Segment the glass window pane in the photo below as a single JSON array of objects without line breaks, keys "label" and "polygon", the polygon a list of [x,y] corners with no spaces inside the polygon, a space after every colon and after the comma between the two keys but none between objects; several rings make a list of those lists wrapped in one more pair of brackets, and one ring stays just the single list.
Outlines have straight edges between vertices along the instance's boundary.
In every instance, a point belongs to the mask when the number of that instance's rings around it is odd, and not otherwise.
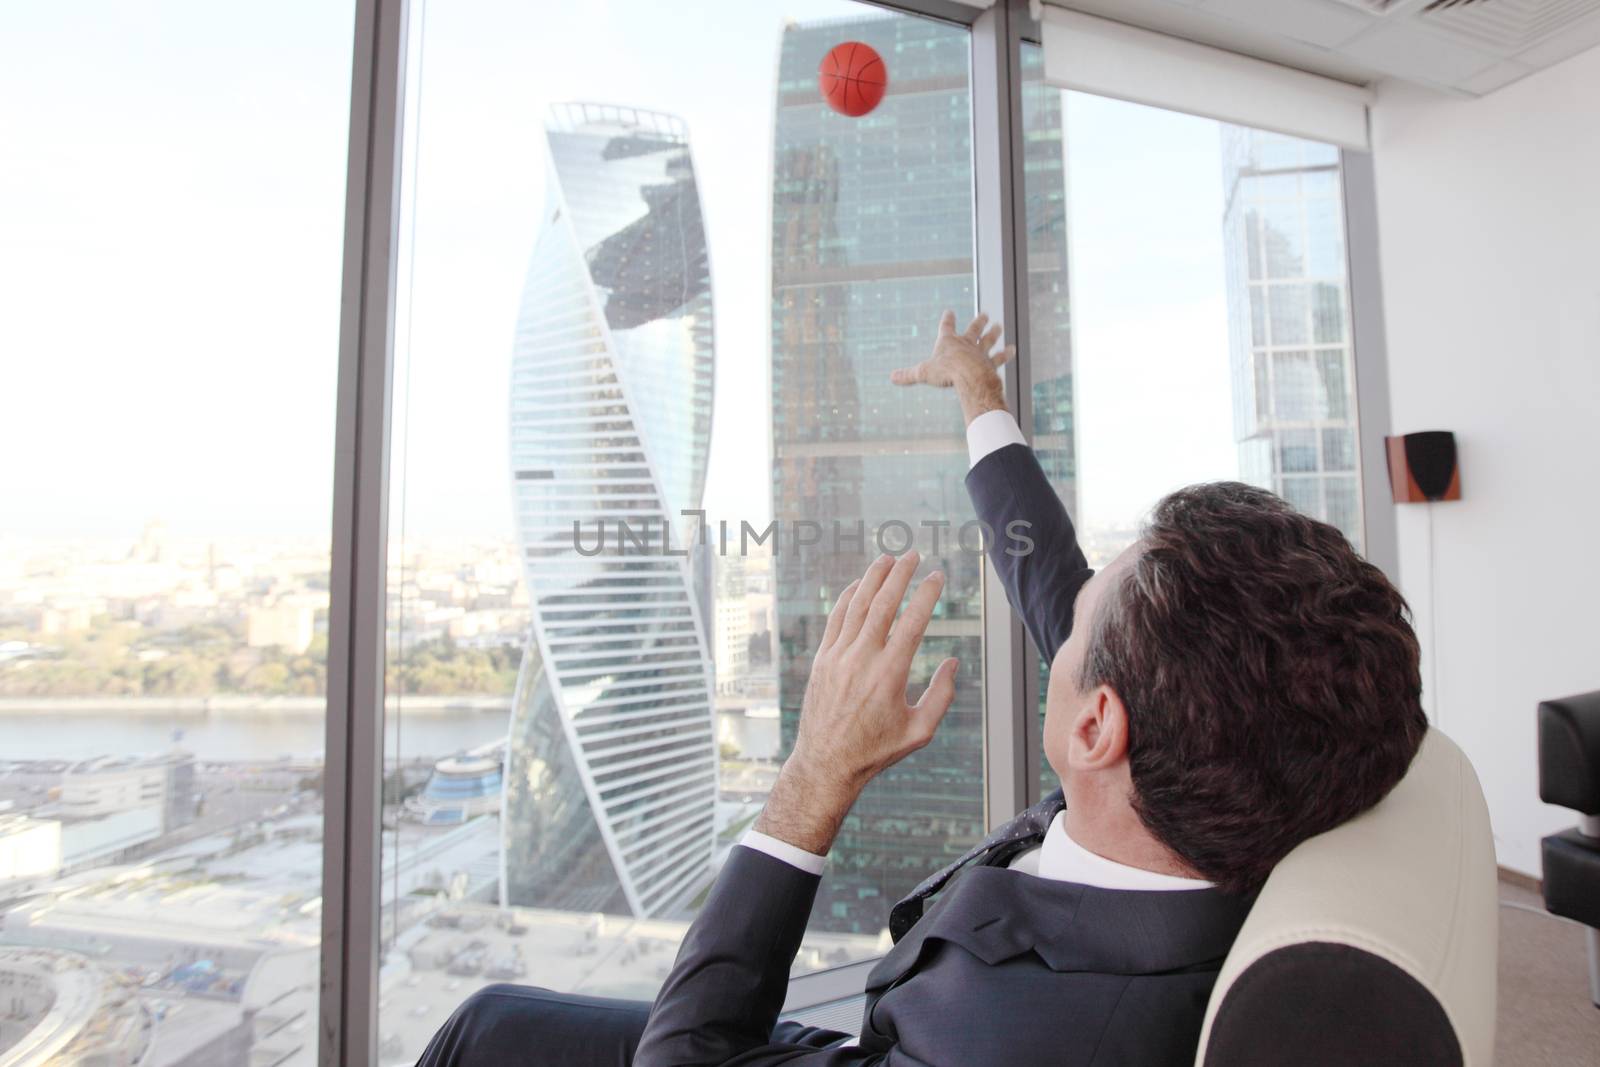
[{"label": "glass window pane", "polygon": [[[1236,478],[1272,489],[1306,512],[1337,525],[1360,547],[1360,494],[1355,472],[1355,429],[1337,148],[1082,93],[1040,90],[1024,115],[1031,144],[1053,141],[1052,124],[1062,123],[1062,171],[1034,162],[1027,173],[1029,208],[1065,196],[1065,242],[1070,248],[1069,307],[1029,294],[1032,373],[1054,379],[1070,367],[1071,396],[1053,402],[1072,413],[1070,434],[1055,423],[1049,443],[1034,427],[1045,463],[1071,440],[1071,480],[1057,476],[1057,487],[1073,514],[1091,564],[1100,568],[1137,538],[1141,519],[1164,493],[1193,482]],[[1029,221],[1030,263],[1063,242],[1057,231]],[[1042,786],[1054,789],[1054,774],[1042,766]],[[1047,106],[1052,91],[1060,97],[1059,111]]]},{"label": "glass window pane", "polygon": [[1250,336],[1252,345],[1262,347],[1268,345],[1267,324],[1267,287],[1259,284],[1248,285],[1247,297],[1251,323]]},{"label": "glass window pane", "polygon": [[1346,341],[1345,318],[1343,302],[1344,288],[1342,284],[1320,282],[1313,285],[1314,300],[1313,313],[1313,341],[1317,344],[1340,344]]},{"label": "glass window pane", "polygon": [[1263,221],[1259,212],[1251,210],[1242,213],[1242,220],[1245,238],[1249,277],[1252,281],[1264,279],[1267,275],[1264,260],[1262,232]]},{"label": "glass window pane", "polygon": [[[509,8],[488,25],[480,12],[429,9],[406,134],[417,206],[409,217],[399,325],[388,719],[393,725],[384,852],[395,904],[386,911],[380,1035],[395,1062],[408,1059],[471,990],[498,979],[606,996],[653,997],[717,870],[756,815],[793,740],[811,658],[834,598],[881,551],[914,542],[948,586],[913,673],[917,691],[940,658],[961,658],[957,701],[933,744],[879,778],[856,806],[834,846],[796,974],[881,955],[889,905],[978,839],[983,829],[981,559],[958,535],[970,512],[962,418],[948,394],[893,387],[887,375],[931,342],[941,310],[974,311],[970,39],[965,29],[842,0],[724,4],[709,22],[643,0],[613,5]],[[822,57],[847,40],[871,46],[890,72],[885,99],[859,118],[830,109],[817,86]],[[1064,244],[1029,277],[1065,310]],[[1040,426],[1070,426],[1070,389],[1039,392]],[[1029,157],[1060,170],[1060,126]]]},{"label": "glass window pane", "polygon": [[1359,545],[1362,529],[1361,509],[1358,478],[1352,476],[1332,476],[1324,480],[1324,496],[1327,521],[1340,528],[1352,544]]},{"label": "glass window pane", "polygon": [[1326,405],[1324,416],[1327,420],[1341,422],[1350,421],[1350,413],[1353,407],[1353,383],[1346,369],[1348,347],[1338,350],[1317,352],[1317,363],[1322,385],[1322,394]]},{"label": "glass window pane", "polygon": [[1254,366],[1254,420],[1249,424],[1251,428],[1272,418],[1272,400],[1270,382],[1269,362],[1265,353],[1258,353],[1253,355],[1249,362]]},{"label": "glass window pane", "polygon": [[1302,247],[1303,213],[1302,201],[1291,186],[1284,199],[1266,201],[1261,206],[1266,276],[1270,278],[1299,278],[1305,276],[1305,260]]},{"label": "glass window pane", "polygon": [[1313,370],[1312,355],[1306,352],[1277,352],[1272,354],[1272,372],[1274,384],[1274,415],[1277,420],[1285,422],[1304,422],[1319,419],[1325,408],[1325,400],[1321,382]]},{"label": "glass window pane", "polygon": [[6,355],[0,417],[11,460],[0,465],[0,721],[0,1061],[34,1064],[313,1064],[317,1056],[329,546],[353,5],[344,1],[245,8],[193,0],[7,5],[0,25],[0,139],[7,160],[0,168],[0,352]]},{"label": "glass window pane", "polygon": [[1321,510],[1320,487],[1320,480],[1314,477],[1294,476],[1286,476],[1280,479],[1280,495],[1298,510],[1315,513]]},{"label": "glass window pane", "polygon": [[[1342,285],[1346,270],[1342,210],[1337,188],[1333,186],[1327,194],[1308,198],[1306,202],[1308,269],[1311,277],[1336,279]],[[1330,173],[1329,178],[1336,176],[1335,171]]]},{"label": "glass window pane", "polygon": [[1278,436],[1279,472],[1286,473],[1314,471],[1318,470],[1318,436],[1316,430],[1284,430]]},{"label": "glass window pane", "polygon": [[1306,286],[1297,284],[1276,284],[1268,287],[1268,300],[1271,343],[1276,346],[1305,344],[1308,339],[1307,318],[1308,307]]},{"label": "glass window pane", "polygon": [[1322,431],[1323,457],[1323,469],[1334,471],[1346,471],[1355,469],[1356,454],[1354,434],[1349,428],[1330,428]]}]

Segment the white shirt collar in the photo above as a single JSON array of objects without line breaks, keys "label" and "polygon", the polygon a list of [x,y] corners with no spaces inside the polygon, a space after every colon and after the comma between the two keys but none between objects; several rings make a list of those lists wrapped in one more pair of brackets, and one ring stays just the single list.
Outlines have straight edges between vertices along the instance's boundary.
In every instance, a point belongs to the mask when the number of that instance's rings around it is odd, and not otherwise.
[{"label": "white shirt collar", "polygon": [[1179,877],[1122,864],[1087,850],[1072,839],[1065,830],[1065,812],[1056,815],[1044,837],[1042,847],[1017,858],[1012,867],[1040,877],[1073,882],[1103,889],[1171,891],[1213,888],[1211,883],[1204,880]]}]

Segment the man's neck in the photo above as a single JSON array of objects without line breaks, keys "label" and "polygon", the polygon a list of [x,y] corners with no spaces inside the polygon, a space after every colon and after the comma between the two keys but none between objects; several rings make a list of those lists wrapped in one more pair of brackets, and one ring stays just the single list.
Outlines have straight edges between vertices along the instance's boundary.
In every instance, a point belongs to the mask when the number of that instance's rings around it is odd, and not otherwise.
[{"label": "man's neck", "polygon": [[1178,878],[1200,879],[1204,877],[1151,835],[1131,809],[1100,818],[1092,818],[1068,805],[1063,823],[1066,833],[1079,846],[1101,857],[1124,865]]}]

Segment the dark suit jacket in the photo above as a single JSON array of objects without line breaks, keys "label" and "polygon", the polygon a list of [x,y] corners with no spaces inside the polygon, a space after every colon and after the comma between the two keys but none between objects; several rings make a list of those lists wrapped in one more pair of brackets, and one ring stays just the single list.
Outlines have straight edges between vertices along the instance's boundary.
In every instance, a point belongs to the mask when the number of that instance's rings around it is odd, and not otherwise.
[{"label": "dark suit jacket", "polygon": [[[1029,875],[1003,866],[1015,852],[1035,842],[1061,805],[1059,792],[1018,817],[896,906],[891,928],[898,942],[870,973],[859,1045],[845,1047],[849,1035],[794,1027],[774,1029],[820,879],[757,851],[736,847],[686,939],[653,1009],[634,1061],[636,1067],[762,1067],[789,1063],[800,1067],[1014,1065],[1165,1067],[1192,1063],[1211,986],[1251,902],[1212,890],[1166,892],[1112,891]],[[990,557],[1042,655],[1050,659],[1070,632],[1073,598],[1090,573],[1068,517],[1029,448],[1015,444],[986,456],[967,476],[977,515],[996,531]],[[1005,535],[1009,524],[1021,519],[1033,547]],[[923,902],[939,896],[923,915]]]}]

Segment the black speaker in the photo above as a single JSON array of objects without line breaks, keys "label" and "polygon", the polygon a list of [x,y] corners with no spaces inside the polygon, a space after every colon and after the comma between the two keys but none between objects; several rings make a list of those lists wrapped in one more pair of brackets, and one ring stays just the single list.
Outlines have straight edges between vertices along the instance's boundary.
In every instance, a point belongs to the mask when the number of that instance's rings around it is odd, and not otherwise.
[{"label": "black speaker", "polygon": [[1392,496],[1395,503],[1459,500],[1461,495],[1460,476],[1455,439],[1451,431],[1423,431],[1404,435],[1385,437]]}]

